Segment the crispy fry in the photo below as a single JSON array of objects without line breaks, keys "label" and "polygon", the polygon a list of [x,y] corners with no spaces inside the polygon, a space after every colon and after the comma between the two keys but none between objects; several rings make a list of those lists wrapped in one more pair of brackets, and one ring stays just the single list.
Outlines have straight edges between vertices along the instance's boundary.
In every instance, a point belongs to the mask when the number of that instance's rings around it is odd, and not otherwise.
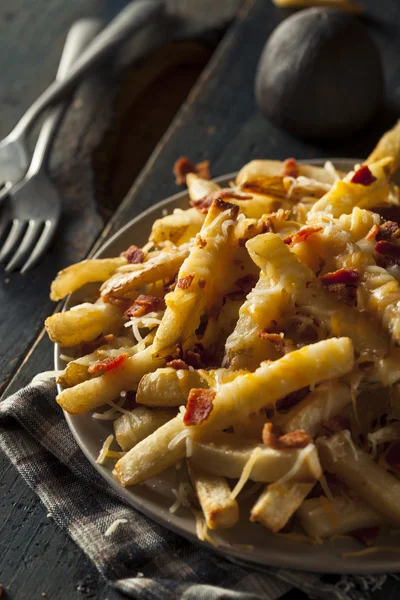
[{"label": "crispy fry", "polygon": [[94,304],[87,303],[76,306],[66,312],[56,313],[47,318],[45,322],[46,331],[53,342],[65,347],[69,347],[93,340],[102,335],[116,332],[122,327],[124,320],[123,314],[118,307],[99,301]]},{"label": "crispy fry", "polygon": [[[186,242],[195,237],[200,230],[205,218],[204,214],[194,208],[185,210],[175,209],[173,213],[156,220],[153,224],[151,234],[149,239],[156,245],[169,241],[178,246]],[[200,180],[204,182],[206,180]]]},{"label": "crispy fry", "polygon": [[398,497],[400,493],[400,482],[395,478],[375,463],[371,456],[357,447],[352,440],[348,431],[341,431],[328,439],[320,438],[318,442],[318,448],[322,463],[325,469],[336,475],[366,503],[379,514],[396,523],[400,523],[400,507],[398,501]]},{"label": "crispy fry", "polygon": [[134,389],[137,385],[143,375],[156,369],[164,365],[164,361],[161,359],[156,360],[152,358],[152,348],[150,345],[148,348],[126,359],[119,367],[100,376],[64,390],[57,397],[57,401],[62,408],[71,414],[80,414],[98,407],[119,397],[121,391]]},{"label": "crispy fry", "polygon": [[175,276],[185,259],[189,254],[190,249],[186,244],[173,250],[161,252],[154,257],[139,265],[132,271],[117,273],[105,282],[101,288],[102,297],[110,294],[123,295],[131,291],[139,288],[146,284],[153,283],[159,280],[171,279]]},{"label": "crispy fry", "polygon": [[117,268],[127,263],[126,257],[121,257],[101,259],[90,259],[82,261],[76,264],[71,265],[58,273],[56,279],[52,282],[50,296],[51,300],[56,301],[60,300],[70,293],[75,291],[84,285],[90,282],[103,282],[109,279],[115,272]]},{"label": "crispy fry", "polygon": [[[222,299],[222,292],[224,280],[224,271],[229,258],[230,246],[230,237],[229,230],[223,225],[234,225],[237,213],[237,208],[222,201],[215,201],[209,211],[203,226],[189,255],[179,270],[177,287],[165,297],[167,308],[156,334],[153,351],[156,357],[166,356],[173,353],[177,344],[181,343],[184,348],[194,345],[195,337],[195,331],[200,323],[200,319],[206,308]],[[204,286],[199,280],[205,280]]]},{"label": "crispy fry", "polygon": [[250,520],[254,522],[259,522],[272,531],[276,532],[282,529],[288,522],[307,496],[313,487],[315,483],[287,483],[282,485],[278,482],[267,486],[252,508],[251,513]]},{"label": "crispy fry", "polygon": [[116,439],[123,451],[128,451],[138,443],[147,437],[163,425],[172,419],[176,414],[176,410],[172,409],[151,410],[146,407],[139,407],[129,412],[122,415],[114,421],[114,430]]},{"label": "crispy fry", "polygon": [[231,498],[231,490],[225,478],[209,474],[196,467],[188,460],[189,473],[205,518],[208,529],[224,529],[232,527],[236,524],[239,518],[239,508],[236,500]]},{"label": "crispy fry", "polygon": [[304,501],[297,511],[296,515],[302,527],[310,537],[315,539],[328,538],[333,536],[347,533],[360,528],[379,526],[385,522],[385,518],[366,504],[360,500],[344,496],[337,496],[330,500],[323,496],[316,498],[311,498]]}]

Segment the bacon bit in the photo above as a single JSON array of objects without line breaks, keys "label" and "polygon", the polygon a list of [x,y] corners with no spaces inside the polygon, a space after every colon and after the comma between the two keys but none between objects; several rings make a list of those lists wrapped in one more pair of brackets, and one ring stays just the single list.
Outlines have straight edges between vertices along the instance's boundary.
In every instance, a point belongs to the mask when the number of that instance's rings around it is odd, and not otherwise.
[{"label": "bacon bit", "polygon": [[125,316],[129,318],[136,317],[140,317],[151,312],[165,309],[165,304],[164,299],[156,296],[148,295],[143,294],[139,296],[129,308],[124,312]]},{"label": "bacon bit", "polygon": [[227,211],[228,210],[230,211],[230,215],[229,215],[231,219],[236,219],[237,216],[239,212],[239,208],[237,205],[227,202],[220,198],[219,198],[215,200],[214,201],[212,205],[215,209],[217,209],[221,212]]},{"label": "bacon bit", "polygon": [[196,240],[196,246],[202,249],[207,246],[207,240],[206,240],[199,235],[197,235]]},{"label": "bacon bit", "polygon": [[400,258],[400,246],[397,245],[391,242],[382,240],[382,241],[377,242],[374,249],[377,254],[382,255],[391,259],[397,262]]},{"label": "bacon bit", "polygon": [[289,158],[284,161],[284,162],[281,170],[279,174],[282,177],[290,177],[297,178],[299,174],[299,168],[297,163],[295,159],[293,158]]},{"label": "bacon bit", "polygon": [[120,366],[126,359],[129,355],[128,353],[124,353],[114,357],[110,357],[95,363],[88,368],[88,374],[99,373],[103,373],[114,369]]},{"label": "bacon bit", "polygon": [[322,230],[322,227],[316,227],[308,226],[302,228],[294,234],[288,236],[283,239],[284,243],[289,244],[287,245],[293,246],[298,243],[304,242],[312,235]]},{"label": "bacon bit", "polygon": [[141,249],[134,245],[131,245],[126,251],[121,254],[121,256],[124,256],[127,260],[129,264],[136,264],[143,263],[145,256],[145,254]]},{"label": "bacon bit", "polygon": [[188,370],[188,365],[181,359],[173,359],[166,364],[166,367],[170,367],[176,370]]},{"label": "bacon bit", "polygon": [[356,306],[357,302],[357,286],[360,276],[359,272],[355,269],[341,269],[334,272],[328,273],[320,277],[320,280],[327,290],[336,294],[339,300],[344,303],[351,306]]},{"label": "bacon bit", "polygon": [[349,306],[357,306],[357,288],[358,287],[344,284],[332,284],[325,286],[328,291],[333,293],[337,295],[338,300],[345,304]]},{"label": "bacon bit", "polygon": [[238,287],[240,292],[247,295],[253,288],[257,281],[257,277],[250,273],[249,273],[235,281],[234,285]]},{"label": "bacon bit", "polygon": [[349,535],[354,538],[368,547],[373,545],[376,539],[379,534],[380,530],[379,526],[374,527],[366,527],[353,530],[349,531]]},{"label": "bacon bit", "polygon": [[350,422],[348,418],[339,415],[334,417],[333,416],[330,420],[321,422],[321,427],[331,434],[337,433],[346,430],[350,430]]},{"label": "bacon bit", "polygon": [[368,186],[378,179],[372,174],[372,173],[367,165],[365,165],[358,169],[355,173],[350,182],[364,186]]},{"label": "bacon bit", "polygon": [[184,289],[182,290],[188,289],[191,285],[196,274],[192,273],[187,275],[182,278],[178,279],[177,286],[180,289]]},{"label": "bacon bit", "polygon": [[205,161],[195,164],[190,161],[187,157],[180,157],[175,163],[173,169],[173,173],[175,176],[177,185],[184,185],[186,182],[186,175],[190,173],[194,173],[203,179],[209,180],[211,178],[209,165],[209,161]]},{"label": "bacon bit", "polygon": [[[379,232],[376,238],[377,241],[384,240],[389,241],[393,241],[393,239],[398,239],[400,236],[400,229],[398,223],[394,221],[386,221],[378,227]],[[376,225],[373,227],[377,227]]]},{"label": "bacon bit", "polygon": [[282,398],[276,402],[275,407],[279,412],[287,412],[301,401],[308,395],[310,391],[309,387],[305,387],[298,390],[289,394],[283,398]]},{"label": "bacon bit", "polygon": [[190,204],[204,214],[208,213],[208,210],[214,201],[220,199],[224,200],[226,199],[249,200],[253,199],[251,195],[238,193],[229,188],[224,188],[222,189],[213,191],[201,199],[191,201]]},{"label": "bacon bit", "polygon": [[202,289],[204,289],[206,285],[206,280],[203,278],[199,278],[198,283],[199,287]]},{"label": "bacon bit", "polygon": [[385,453],[385,460],[388,466],[396,472],[400,471],[400,442],[392,442]]},{"label": "bacon bit", "polygon": [[278,441],[282,446],[284,448],[303,448],[312,443],[312,439],[307,432],[301,429],[296,430],[280,436]]},{"label": "bacon bit", "polygon": [[200,162],[195,165],[195,171],[197,175],[201,178],[207,180],[211,180],[210,165],[209,159],[204,161]]},{"label": "bacon bit", "polygon": [[347,269],[340,269],[336,271],[327,273],[319,278],[323,284],[328,286],[334,284],[341,284],[357,286],[360,278],[359,270],[352,268]]},{"label": "bacon bit", "polygon": [[266,422],[263,427],[262,434],[262,439],[264,444],[268,447],[277,449],[279,448],[278,443],[278,438],[279,434],[276,433],[276,428],[272,422]]},{"label": "bacon bit", "polygon": [[106,295],[102,297],[103,301],[103,302],[111,304],[121,309],[121,311],[124,311],[128,309],[132,302],[132,299],[128,298],[120,298],[110,295]]},{"label": "bacon bit", "polygon": [[368,233],[367,232],[366,239],[367,241],[371,241],[375,239],[378,235],[380,231],[380,227],[376,224],[374,224]]},{"label": "bacon bit", "polygon": [[276,449],[303,448],[312,443],[312,439],[304,430],[300,429],[279,436],[277,430],[271,422],[264,423],[262,434],[262,439],[264,444],[268,447]]},{"label": "bacon bit", "polygon": [[132,390],[126,391],[126,395],[124,404],[124,408],[128,410],[132,410],[140,406],[136,401],[136,391]]},{"label": "bacon bit", "polygon": [[215,391],[208,389],[199,389],[195,388],[190,390],[187,402],[185,415],[184,416],[184,424],[188,426],[193,426],[198,425],[207,420],[213,408],[213,400],[216,394]]}]

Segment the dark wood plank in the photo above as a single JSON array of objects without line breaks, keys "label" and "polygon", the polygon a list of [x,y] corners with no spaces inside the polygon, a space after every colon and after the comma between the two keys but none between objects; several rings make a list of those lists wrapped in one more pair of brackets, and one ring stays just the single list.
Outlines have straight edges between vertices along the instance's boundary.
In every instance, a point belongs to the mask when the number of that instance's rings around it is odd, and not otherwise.
[{"label": "dark wood plank", "polygon": [[[290,154],[302,158],[317,156],[367,154],[374,140],[386,124],[384,116],[377,120],[374,128],[349,140],[333,143],[309,143],[291,138],[262,119],[256,108],[252,92],[254,72],[259,54],[267,36],[284,14],[264,0],[246,3],[242,19],[248,12],[248,18],[235,27],[225,39],[188,101],[157,148],[120,209],[101,237],[99,243],[146,207],[176,191],[170,170],[176,157],[187,153],[195,160],[210,158],[215,176],[237,169],[246,161],[259,156],[283,158]],[[396,0],[385,0],[378,4],[371,0],[366,2],[375,20],[370,26],[380,45],[385,59],[385,70],[390,87],[388,96],[397,111],[396,89],[400,85],[397,58],[400,42],[392,22],[400,23],[400,7]],[[27,360],[23,364],[9,387],[10,392],[25,384],[37,372],[52,367],[51,345],[43,338],[38,343]],[[29,564],[29,573],[36,571],[39,590],[45,580],[55,588],[59,579],[55,579],[37,556]],[[8,511],[10,524],[19,519],[18,510],[6,496],[2,500],[4,510]],[[376,598],[395,598],[397,584],[390,580],[382,592],[375,594]],[[4,534],[15,557],[20,557],[20,544],[14,541],[12,532],[5,526]],[[32,535],[31,519],[21,524],[22,537]],[[64,580],[68,586],[77,575],[73,568],[67,567]],[[76,551],[71,542],[65,555],[67,565]],[[28,597],[27,589],[21,580],[18,597]],[[28,493],[20,488],[21,501],[29,503]],[[5,489],[12,485],[11,480],[6,480]],[[62,537],[58,537],[56,544],[60,547]],[[60,536],[60,532],[53,531],[53,536]],[[392,112],[385,119],[391,119]]]}]

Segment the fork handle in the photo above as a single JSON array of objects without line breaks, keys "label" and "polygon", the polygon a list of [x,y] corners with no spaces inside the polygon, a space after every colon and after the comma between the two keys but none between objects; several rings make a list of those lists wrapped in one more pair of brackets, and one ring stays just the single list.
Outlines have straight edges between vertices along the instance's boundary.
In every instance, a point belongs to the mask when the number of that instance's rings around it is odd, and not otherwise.
[{"label": "fork handle", "polygon": [[50,105],[64,98],[83,78],[86,74],[96,66],[120,44],[140,29],[144,25],[161,12],[164,4],[162,0],[136,0],[125,7],[115,18],[95,39],[74,63],[67,75],[62,81],[54,81],[31,106],[9,135],[13,139],[23,136],[39,115]]},{"label": "fork handle", "polygon": [[[57,81],[62,82],[68,75],[69,70],[85,49],[98,34],[101,30],[103,25],[101,21],[97,19],[81,19],[73,24],[68,33],[61,58],[56,77]],[[31,176],[39,171],[46,161],[48,157],[55,135],[64,115],[65,111],[69,104],[71,98],[69,98],[58,105],[51,109],[42,126],[39,134],[27,175]]]}]

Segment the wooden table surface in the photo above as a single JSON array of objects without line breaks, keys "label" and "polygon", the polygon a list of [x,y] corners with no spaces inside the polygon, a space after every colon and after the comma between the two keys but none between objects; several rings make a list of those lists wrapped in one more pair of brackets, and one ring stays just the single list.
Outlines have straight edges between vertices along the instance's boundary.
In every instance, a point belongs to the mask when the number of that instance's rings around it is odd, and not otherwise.
[{"label": "wooden table surface", "polygon": [[[140,64],[117,79],[110,65],[81,88],[57,141],[50,173],[64,198],[64,218],[52,250],[38,268],[26,276],[0,274],[0,303],[3,317],[0,321],[0,388],[7,395],[28,383],[37,372],[52,369],[52,346],[42,334],[43,319],[55,309],[48,299],[49,283],[58,269],[82,258],[145,208],[177,191],[171,171],[174,160],[181,155],[189,155],[193,161],[210,159],[214,177],[233,171],[253,158],[304,158],[338,156],[364,157],[383,131],[400,115],[400,35],[400,3],[396,0],[363,0],[369,10],[367,23],[382,52],[387,88],[385,109],[367,130],[348,139],[314,142],[295,139],[263,119],[257,110],[253,94],[254,73],[259,55],[268,35],[289,12],[275,8],[268,0],[247,0],[176,117],[134,183],[129,153],[154,133],[154,129],[129,129],[129,123],[135,123],[121,89],[127,90],[133,113],[145,109],[132,90],[132,82],[143,81],[146,70]],[[20,600],[45,597],[53,599],[78,598],[114,598],[118,595],[108,589],[86,557],[46,515],[46,511],[6,458],[1,455],[0,488],[0,534],[1,538],[0,582],[5,585],[8,597]],[[9,127],[52,79],[68,26],[78,17],[91,14],[110,19],[125,3],[94,0],[69,0],[65,11],[47,0],[31,3],[26,0],[2,0],[0,8],[0,138],[8,132]],[[191,58],[178,60],[179,72],[176,82],[185,80],[188,88],[211,53],[209,39],[206,44],[198,41],[189,46]],[[395,599],[399,594],[394,581],[389,580],[382,592],[375,592],[373,598]],[[122,180],[133,185],[118,210],[114,212],[124,188],[117,184]],[[172,115],[176,108],[172,100],[167,110]],[[300,599],[301,595],[295,591],[289,597]],[[226,15],[222,15],[219,29],[225,23]],[[183,54],[171,45],[171,53]],[[159,55],[151,65],[160,65]],[[160,114],[160,106],[154,106],[154,113]],[[122,131],[130,143],[121,139]]]}]

